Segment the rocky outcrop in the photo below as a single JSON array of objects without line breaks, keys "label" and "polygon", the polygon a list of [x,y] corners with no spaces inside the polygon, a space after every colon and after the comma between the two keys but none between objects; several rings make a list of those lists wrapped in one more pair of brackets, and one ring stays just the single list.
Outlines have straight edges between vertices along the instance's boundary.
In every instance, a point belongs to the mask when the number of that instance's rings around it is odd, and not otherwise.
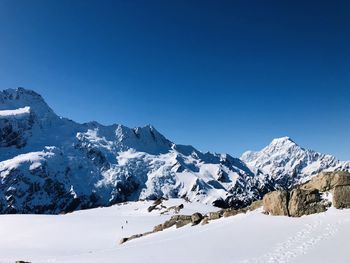
[{"label": "rocky outcrop", "polygon": [[329,191],[337,186],[345,186],[350,185],[350,173],[342,171],[338,171],[334,172],[324,172],[314,177],[309,181],[301,186],[302,189],[316,189],[322,192]]},{"label": "rocky outcrop", "polygon": [[[274,215],[281,215],[295,217],[323,212],[332,204],[336,208],[350,208],[350,173],[346,172],[337,171],[335,172],[326,172],[314,177],[309,181],[289,191],[276,191],[266,194],[263,199],[264,211],[269,214]],[[322,192],[330,192],[333,196],[331,204],[329,201],[322,198]]]},{"label": "rocky outcrop", "polygon": [[222,217],[222,212],[220,211],[216,212],[211,212],[208,214],[209,220],[214,220],[218,219]]},{"label": "rocky outcrop", "polygon": [[333,192],[333,205],[334,207],[339,209],[344,208],[350,208],[350,185],[346,185],[342,186],[338,186],[334,187]]},{"label": "rocky outcrop", "polygon": [[[121,239],[119,243],[122,244],[128,241],[148,235],[154,233],[159,232],[172,227],[176,226],[177,229],[190,224],[193,226],[200,225],[198,224],[204,225],[208,224],[210,221],[220,219],[218,218],[234,216],[240,214],[245,213],[248,211],[252,211],[262,206],[262,200],[257,200],[247,207],[238,209],[232,208],[222,209],[218,211],[214,212],[210,212],[204,215],[197,212],[191,215],[174,215],[172,216],[162,224],[154,226],[153,230],[142,234],[138,234],[127,237]],[[160,205],[160,203],[156,203],[156,205]]]},{"label": "rocky outcrop", "polygon": [[288,207],[289,216],[294,217],[298,217],[306,215],[323,212],[327,210],[328,204],[327,200],[322,200],[320,193],[317,189],[308,190],[297,188],[292,190],[289,194],[289,198]]},{"label": "rocky outcrop", "polygon": [[202,214],[197,212],[198,213],[194,213],[191,217],[191,219],[192,225],[196,225],[200,223],[203,217]]},{"label": "rocky outcrop", "polygon": [[289,216],[288,205],[289,193],[286,191],[281,191],[274,191],[269,193],[264,196],[263,201],[264,211],[269,214],[274,215],[280,215]]}]

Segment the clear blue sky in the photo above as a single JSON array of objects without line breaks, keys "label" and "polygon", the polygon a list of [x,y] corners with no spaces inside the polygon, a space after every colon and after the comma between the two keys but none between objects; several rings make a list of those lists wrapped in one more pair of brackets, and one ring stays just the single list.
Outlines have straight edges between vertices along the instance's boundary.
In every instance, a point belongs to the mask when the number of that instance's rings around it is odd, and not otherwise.
[{"label": "clear blue sky", "polygon": [[58,114],[81,122],[96,120],[104,124],[120,123],[129,126],[140,126],[150,123],[176,143],[191,144],[203,151],[228,152],[238,157],[246,149],[257,150],[269,143],[274,137],[289,136],[303,146],[334,155],[341,159],[350,159],[350,1],[194,1],[129,1],[21,0],[0,0],[0,89],[22,86],[40,92]]}]

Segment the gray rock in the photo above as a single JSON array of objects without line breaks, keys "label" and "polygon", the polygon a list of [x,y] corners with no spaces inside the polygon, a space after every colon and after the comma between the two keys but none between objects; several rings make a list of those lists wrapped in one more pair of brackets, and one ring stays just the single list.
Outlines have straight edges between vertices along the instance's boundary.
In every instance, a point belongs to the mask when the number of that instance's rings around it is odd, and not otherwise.
[{"label": "gray rock", "polygon": [[156,205],[151,205],[153,206],[149,206],[147,210],[149,211],[147,212],[152,212],[156,207]]},{"label": "gray rock", "polygon": [[191,217],[192,225],[196,225],[200,223],[203,217],[202,214],[197,212],[198,213],[194,213]]},{"label": "gray rock", "polygon": [[204,217],[202,221],[201,225],[205,225],[209,223],[209,218],[208,217]]},{"label": "gray rock", "polygon": [[128,241],[130,239],[125,237],[121,239],[119,243],[120,244],[122,244]]},{"label": "gray rock", "polygon": [[162,203],[162,199],[160,198],[159,198],[155,200],[153,204],[155,206],[156,206]]},{"label": "gray rock", "polygon": [[209,212],[208,216],[209,218],[209,220],[215,220],[220,218],[221,216],[222,218],[222,212],[220,211],[216,212]]},{"label": "gray rock", "polygon": [[188,220],[178,220],[176,223],[176,228],[179,228],[191,223],[193,221],[190,219],[186,219]]},{"label": "gray rock", "polygon": [[159,225],[154,226],[153,231],[154,232],[164,231],[163,230],[163,224],[159,224]]},{"label": "gray rock", "polygon": [[175,225],[177,221],[178,220],[171,219],[166,221],[163,223],[163,229],[169,228]]},{"label": "gray rock", "polygon": [[333,192],[333,198],[332,202],[334,207],[339,209],[346,208],[350,208],[350,185],[346,185],[344,186],[338,186],[334,187]]}]

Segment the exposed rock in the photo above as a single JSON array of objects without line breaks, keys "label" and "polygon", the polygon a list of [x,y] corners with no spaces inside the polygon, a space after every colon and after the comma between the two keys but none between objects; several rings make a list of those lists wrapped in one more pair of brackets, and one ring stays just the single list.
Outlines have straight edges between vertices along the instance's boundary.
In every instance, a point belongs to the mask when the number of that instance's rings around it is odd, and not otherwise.
[{"label": "exposed rock", "polygon": [[119,243],[120,244],[122,244],[128,241],[130,239],[125,237],[121,239]]},{"label": "exposed rock", "polygon": [[166,221],[163,223],[163,229],[169,228],[175,225],[177,221],[178,220],[171,219]]},{"label": "exposed rock", "polygon": [[185,205],[181,204],[180,205],[176,207],[175,212],[177,213],[181,212],[179,211],[185,207],[183,206]]},{"label": "exposed rock", "polygon": [[138,237],[140,237],[149,235],[155,232],[151,231],[147,231],[149,232],[146,232],[142,234],[140,234],[142,235]]},{"label": "exposed rock", "polygon": [[269,214],[274,215],[280,215],[289,216],[288,206],[288,202],[289,196],[288,192],[283,190],[279,190],[277,191],[271,192],[265,195],[263,199],[263,203],[264,211]]},{"label": "exposed rock", "polygon": [[205,225],[209,223],[209,218],[206,216],[205,216],[202,221],[201,225]]},{"label": "exposed rock", "polygon": [[178,218],[178,220],[192,220],[192,216],[188,215],[179,215]]},{"label": "exposed rock", "polygon": [[255,210],[263,206],[263,202],[262,200],[258,200],[256,201],[255,201],[250,205],[248,209],[251,211]]},{"label": "exposed rock", "polygon": [[317,189],[322,192],[331,190],[332,189],[337,186],[341,186],[350,185],[350,173],[342,171],[337,171],[335,172],[324,172],[314,177],[309,181],[301,186],[302,189]]},{"label": "exposed rock", "polygon": [[184,205],[182,204],[178,205],[180,206],[172,206],[166,209],[165,211],[161,212],[161,214],[164,214],[170,212],[172,210],[174,210],[175,213],[179,213],[182,208],[183,210]]},{"label": "exposed rock", "polygon": [[155,200],[153,204],[155,206],[156,206],[162,203],[162,199],[160,198],[159,198]]},{"label": "exposed rock", "polygon": [[350,185],[346,185],[342,186],[338,186],[334,187],[333,192],[333,201],[332,199],[333,205],[334,207],[339,209],[342,208],[350,208]]},{"label": "exposed rock", "polygon": [[151,205],[153,206],[149,206],[147,210],[149,211],[147,212],[152,212],[156,207],[156,205]]},{"label": "exposed rock", "polygon": [[323,212],[327,210],[327,203],[321,199],[321,195],[317,189],[309,190],[297,188],[290,191],[290,198],[288,206],[289,215],[293,217],[299,217],[305,215]]},{"label": "exposed rock", "polygon": [[154,232],[156,232],[163,231],[164,227],[163,229],[163,224],[161,224],[154,226],[153,231]]},{"label": "exposed rock", "polygon": [[188,219],[184,220],[178,220],[176,223],[176,228],[179,228],[191,223],[192,221],[191,219]]},{"label": "exposed rock", "polygon": [[225,209],[223,215],[223,217],[228,217],[237,215],[239,212],[239,210],[235,209]]},{"label": "exposed rock", "polygon": [[220,211],[217,211],[219,212],[211,212],[208,214],[209,220],[215,220],[220,218],[221,216],[222,218],[222,213],[224,212]]},{"label": "exposed rock", "polygon": [[198,213],[194,213],[191,217],[192,225],[196,225],[200,223],[203,217],[202,214],[197,212]]}]

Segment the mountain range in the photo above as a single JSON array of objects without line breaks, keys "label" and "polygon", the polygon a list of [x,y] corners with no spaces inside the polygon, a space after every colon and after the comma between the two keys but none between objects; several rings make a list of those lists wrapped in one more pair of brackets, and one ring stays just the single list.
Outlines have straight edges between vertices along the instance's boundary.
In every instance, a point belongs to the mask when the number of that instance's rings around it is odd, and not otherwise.
[{"label": "mountain range", "polygon": [[22,88],[0,91],[0,213],[39,213],[54,214],[101,206],[108,206],[120,202],[162,198],[183,198],[191,202],[211,203],[220,207],[240,207],[248,205],[253,201],[262,198],[264,194],[278,188],[287,188],[307,180],[321,171],[332,170],[350,170],[350,162],[340,161],[334,157],[303,148],[287,137],[275,139],[266,147],[258,152],[246,152],[239,159],[226,154],[203,153],[191,146],[177,144],[167,139],[152,126],[130,128],[118,124],[107,126],[94,122],[81,124],[56,115],[40,95],[33,91]]}]

